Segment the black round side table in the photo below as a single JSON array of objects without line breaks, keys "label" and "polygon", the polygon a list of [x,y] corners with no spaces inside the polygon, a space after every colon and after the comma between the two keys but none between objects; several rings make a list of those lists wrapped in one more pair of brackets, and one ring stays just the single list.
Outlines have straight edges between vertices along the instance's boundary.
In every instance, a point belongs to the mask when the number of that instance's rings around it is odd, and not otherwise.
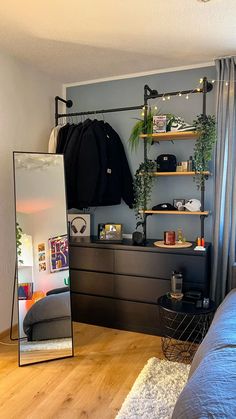
[{"label": "black round side table", "polygon": [[199,344],[200,344],[208,330],[214,315],[215,308],[215,304],[211,299],[210,301],[209,308],[197,308],[194,302],[185,301],[184,299],[180,301],[173,299],[166,294],[158,299],[157,304],[159,305],[161,324],[162,338],[162,349],[165,356],[168,360],[189,363],[191,362]]}]

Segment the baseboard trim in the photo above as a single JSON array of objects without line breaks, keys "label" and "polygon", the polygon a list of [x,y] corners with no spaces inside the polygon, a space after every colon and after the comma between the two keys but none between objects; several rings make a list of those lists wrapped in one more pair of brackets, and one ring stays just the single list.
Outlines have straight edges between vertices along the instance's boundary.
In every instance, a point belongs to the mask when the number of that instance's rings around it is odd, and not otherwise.
[{"label": "baseboard trim", "polygon": [[[5,330],[4,329],[1,333],[0,331],[0,339],[3,339],[7,337],[10,339],[10,328],[9,328]],[[14,337],[16,335],[17,337],[18,327],[16,323],[15,325],[13,325],[12,331]]]}]

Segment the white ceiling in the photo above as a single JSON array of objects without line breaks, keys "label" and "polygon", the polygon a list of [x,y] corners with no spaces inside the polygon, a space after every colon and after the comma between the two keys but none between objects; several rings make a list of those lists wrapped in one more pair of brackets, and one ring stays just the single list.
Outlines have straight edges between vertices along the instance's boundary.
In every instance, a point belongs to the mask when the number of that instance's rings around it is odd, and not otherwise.
[{"label": "white ceiling", "polygon": [[117,76],[127,74],[203,63],[211,61],[220,56],[236,54],[236,0],[214,0],[204,3],[194,0],[119,0],[8,0],[0,2],[0,45],[9,52],[31,63],[64,83]]}]

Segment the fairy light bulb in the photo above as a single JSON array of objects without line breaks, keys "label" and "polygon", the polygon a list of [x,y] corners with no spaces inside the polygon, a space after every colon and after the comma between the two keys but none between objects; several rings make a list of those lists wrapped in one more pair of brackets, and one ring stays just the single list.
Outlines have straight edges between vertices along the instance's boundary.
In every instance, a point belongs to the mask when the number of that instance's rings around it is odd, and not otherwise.
[{"label": "fairy light bulb", "polygon": [[170,100],[170,96],[168,96],[167,99]]},{"label": "fairy light bulb", "polygon": [[155,106],[154,109],[157,110],[157,106]]},{"label": "fairy light bulb", "polygon": [[199,84],[203,83],[203,78],[200,78],[199,82],[201,83]]},{"label": "fairy light bulb", "polygon": [[144,112],[143,113],[142,111],[141,116],[144,116]]},{"label": "fairy light bulb", "polygon": [[196,89],[199,93],[201,89],[199,88]]},{"label": "fairy light bulb", "polygon": [[226,82],[225,85],[228,86],[228,84],[230,83]]},{"label": "fairy light bulb", "polygon": [[215,82],[214,78],[212,81],[212,84],[216,83]]},{"label": "fairy light bulb", "polygon": [[166,100],[164,95],[162,99],[164,102]]},{"label": "fairy light bulb", "polygon": [[186,99],[188,100],[189,99],[189,95],[186,95]]},{"label": "fairy light bulb", "polygon": [[181,91],[178,95],[180,98],[182,95]]}]

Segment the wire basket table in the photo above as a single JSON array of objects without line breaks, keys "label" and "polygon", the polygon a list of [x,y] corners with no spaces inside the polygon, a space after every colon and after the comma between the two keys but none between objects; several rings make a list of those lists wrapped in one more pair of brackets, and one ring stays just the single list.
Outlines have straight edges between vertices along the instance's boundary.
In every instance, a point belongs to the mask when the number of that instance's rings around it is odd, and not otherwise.
[{"label": "wire basket table", "polygon": [[182,300],[179,301],[169,298],[166,294],[158,299],[157,303],[158,303],[160,313],[162,337],[162,350],[166,358],[171,361],[190,363],[198,347],[208,330],[214,315],[215,308],[215,304],[211,299],[210,301],[209,308],[196,308],[195,303]]}]

